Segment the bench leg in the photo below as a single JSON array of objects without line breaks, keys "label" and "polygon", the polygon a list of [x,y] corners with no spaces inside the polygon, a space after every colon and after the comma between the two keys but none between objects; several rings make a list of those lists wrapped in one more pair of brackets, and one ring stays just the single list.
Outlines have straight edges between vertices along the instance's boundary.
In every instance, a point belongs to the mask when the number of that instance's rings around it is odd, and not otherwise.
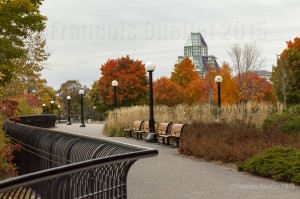
[{"label": "bench leg", "polygon": [[130,131],[126,131],[126,138],[129,138],[130,134]]},{"label": "bench leg", "polygon": [[170,139],[171,138],[167,137],[167,145],[170,145]]},{"label": "bench leg", "polygon": [[179,137],[175,137],[176,141],[176,146],[172,147],[174,148],[178,148],[179,146]]},{"label": "bench leg", "polygon": [[158,138],[161,136],[157,136],[157,141],[158,145],[162,144],[166,144],[165,143],[164,137],[160,137],[162,138],[162,143],[161,141],[160,143]]},{"label": "bench leg", "polygon": [[162,144],[165,144],[165,137],[162,137]]}]

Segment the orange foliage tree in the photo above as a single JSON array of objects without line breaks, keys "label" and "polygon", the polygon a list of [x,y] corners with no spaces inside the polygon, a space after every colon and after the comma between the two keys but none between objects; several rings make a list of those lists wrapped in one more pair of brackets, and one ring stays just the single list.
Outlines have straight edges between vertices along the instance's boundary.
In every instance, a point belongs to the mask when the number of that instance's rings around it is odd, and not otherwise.
[{"label": "orange foliage tree", "polygon": [[192,82],[200,78],[198,74],[194,69],[194,66],[191,60],[187,57],[186,57],[179,63],[174,65],[174,72],[171,73],[171,80],[175,83],[184,88],[190,84]]},{"label": "orange foliage tree", "polygon": [[102,76],[98,82],[99,89],[96,89],[100,92],[98,94],[100,98],[101,107],[104,109],[108,109],[113,107],[114,101],[114,95],[113,88],[110,83],[114,80],[118,80],[117,95],[117,102],[118,106],[123,106],[138,105],[146,103],[148,89],[147,84],[147,80],[145,68],[141,61],[131,59],[129,56],[128,56],[117,59],[110,59],[104,64],[100,68]]},{"label": "orange foliage tree", "polygon": [[158,104],[163,104],[169,106],[173,106],[184,102],[186,98],[185,97],[185,93],[184,89],[166,77],[160,77],[162,78],[156,80],[153,85],[153,90],[155,103]]},{"label": "orange foliage tree", "polygon": [[[220,75],[222,76],[223,80],[221,84],[221,99],[222,103],[227,103],[232,104],[237,103],[240,101],[238,84],[237,83],[236,79],[235,79],[232,77],[230,68],[228,64],[227,63],[223,63],[222,67],[220,69]],[[214,100],[217,101],[217,85],[218,84],[214,83],[214,91],[215,89],[214,96]]]},{"label": "orange foliage tree", "polygon": [[207,98],[208,94],[207,90],[206,85],[202,78],[199,78],[193,81],[185,88],[186,98],[185,102],[189,104],[195,103],[199,103],[204,102]]},{"label": "orange foliage tree", "polygon": [[215,82],[215,77],[218,75],[220,75],[220,69],[215,67],[208,67],[207,70],[207,74],[206,72],[205,76],[203,80],[205,84],[204,89],[205,90],[207,94],[207,98],[209,103],[211,102],[212,95],[213,95],[217,92]]}]

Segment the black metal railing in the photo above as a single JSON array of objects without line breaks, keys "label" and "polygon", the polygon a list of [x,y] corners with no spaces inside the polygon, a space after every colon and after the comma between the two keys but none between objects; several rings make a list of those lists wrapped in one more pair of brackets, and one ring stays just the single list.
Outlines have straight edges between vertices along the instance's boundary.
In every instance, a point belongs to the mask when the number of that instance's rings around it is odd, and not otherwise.
[{"label": "black metal railing", "polygon": [[141,158],[151,157],[158,154],[157,150],[144,148],[111,141],[64,133],[41,128],[33,127],[21,124],[15,124],[7,120],[4,125],[6,135],[9,136],[12,142],[22,144],[22,151],[15,154],[16,163],[20,168],[20,176],[0,182],[0,198],[45,198],[49,199],[94,198],[104,199],[109,198],[127,198],[127,187],[126,183],[128,171],[134,162]]},{"label": "black metal railing", "polygon": [[24,116],[16,118],[13,119],[16,120],[20,123],[28,125],[37,127],[48,128],[55,127],[55,123],[57,118],[57,116],[52,114],[44,114],[40,115],[34,115]]}]

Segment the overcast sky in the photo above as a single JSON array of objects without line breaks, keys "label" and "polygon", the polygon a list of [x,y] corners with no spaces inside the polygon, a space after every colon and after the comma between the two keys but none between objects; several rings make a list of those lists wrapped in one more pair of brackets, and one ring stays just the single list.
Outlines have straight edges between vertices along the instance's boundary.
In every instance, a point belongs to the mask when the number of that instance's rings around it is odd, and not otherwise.
[{"label": "overcast sky", "polygon": [[48,44],[47,48],[51,55],[46,64],[47,69],[43,71],[43,76],[54,89],[58,89],[65,81],[74,79],[79,80],[81,84],[90,87],[92,83],[100,78],[100,67],[109,59],[113,59],[128,55],[132,58],[140,60],[144,63],[152,61],[158,65],[154,73],[154,79],[164,76],[170,77],[173,68],[178,55],[183,55],[183,47],[190,32],[201,32],[208,46],[208,54],[216,56],[220,66],[223,61],[231,62],[227,52],[230,46],[235,43],[256,42],[260,47],[266,60],[265,69],[271,70],[272,65],[276,63],[276,57],[286,46],[286,41],[290,40],[299,35],[300,27],[300,1],[296,0],[229,0],[225,1],[209,0],[174,0],[170,1],[156,0],[147,1],[137,0],[112,0],[108,1],[98,0],[45,0],[41,8],[42,14],[48,17],[46,32],[45,32]]}]

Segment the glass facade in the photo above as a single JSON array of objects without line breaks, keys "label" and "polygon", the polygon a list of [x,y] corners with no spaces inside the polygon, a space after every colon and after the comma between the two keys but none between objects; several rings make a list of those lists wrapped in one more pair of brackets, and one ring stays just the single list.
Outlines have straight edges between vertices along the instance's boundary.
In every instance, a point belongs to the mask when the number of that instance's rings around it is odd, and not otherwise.
[{"label": "glass facade", "polygon": [[202,33],[191,33],[188,39],[185,44],[184,49],[184,57],[200,56],[207,56],[208,52],[207,47],[207,45],[201,34]]},{"label": "glass facade", "polygon": [[208,47],[205,41],[200,32],[198,33],[190,33],[190,35],[184,46],[184,56],[178,56],[176,63],[180,63],[184,58],[185,57],[189,57],[192,61],[198,74],[203,77],[207,68],[208,65],[213,65],[211,66],[219,67],[215,57],[210,55],[209,57],[208,54]]}]

